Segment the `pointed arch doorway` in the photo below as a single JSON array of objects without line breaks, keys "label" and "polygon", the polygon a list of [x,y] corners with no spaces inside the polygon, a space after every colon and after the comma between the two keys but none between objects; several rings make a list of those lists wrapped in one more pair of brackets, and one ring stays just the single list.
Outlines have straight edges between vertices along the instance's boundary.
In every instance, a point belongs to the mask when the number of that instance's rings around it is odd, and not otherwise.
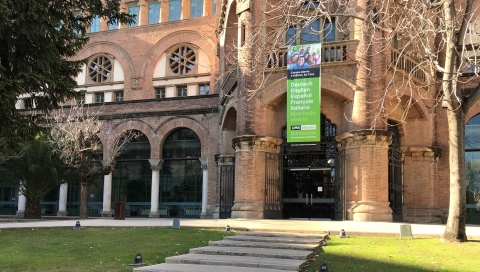
[{"label": "pointed arch doorway", "polygon": [[[321,139],[319,151],[301,151],[297,152],[290,150],[286,144],[283,147],[282,159],[283,169],[283,218],[288,219],[329,220],[333,220],[335,213],[335,183],[336,179],[335,170],[336,161],[338,156],[337,152],[335,138],[336,134],[336,127],[322,113],[321,118]],[[283,135],[285,140],[286,136],[285,130]]]}]

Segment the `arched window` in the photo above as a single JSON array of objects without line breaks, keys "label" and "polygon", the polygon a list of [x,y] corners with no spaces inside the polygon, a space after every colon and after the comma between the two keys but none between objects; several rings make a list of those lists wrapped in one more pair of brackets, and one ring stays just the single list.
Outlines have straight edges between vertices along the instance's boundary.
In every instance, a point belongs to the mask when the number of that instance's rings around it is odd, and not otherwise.
[{"label": "arched window", "polygon": [[183,45],[172,51],[169,60],[169,67],[175,75],[184,75],[190,73],[194,69],[196,62],[196,55],[193,49],[187,46]]},{"label": "arched window", "polygon": [[88,79],[93,83],[102,83],[111,81],[111,77],[113,70],[113,60],[109,56],[105,55],[97,55],[91,59],[88,64],[87,69]]},{"label": "arched window", "polygon": [[466,180],[467,214],[466,223],[480,223],[480,114],[470,119],[466,124],[465,133],[465,145],[466,167]]},{"label": "arched window", "polygon": [[201,144],[199,139],[195,132],[186,128],[181,128],[171,133],[166,139],[163,145],[162,152],[162,158],[164,161],[162,166],[160,182],[160,203],[159,211],[161,215],[172,217],[198,217],[201,212],[202,190],[202,175],[201,164],[199,160],[201,153]]},{"label": "arched window", "polygon": [[139,131],[135,132],[140,135],[127,144],[121,155],[116,158],[116,162],[113,173],[112,182],[112,202],[126,202],[126,216],[148,216],[150,211],[151,187],[151,167],[149,162],[150,156],[150,144],[148,138]]}]

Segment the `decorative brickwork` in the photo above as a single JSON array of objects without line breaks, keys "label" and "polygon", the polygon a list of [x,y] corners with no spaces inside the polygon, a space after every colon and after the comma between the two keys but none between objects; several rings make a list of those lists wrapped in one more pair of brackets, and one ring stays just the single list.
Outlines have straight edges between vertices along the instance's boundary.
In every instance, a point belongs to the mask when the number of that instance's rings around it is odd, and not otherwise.
[{"label": "decorative brickwork", "polygon": [[442,223],[442,215],[438,206],[438,160],[441,154],[441,149],[434,147],[426,147],[416,146],[414,147],[406,147],[402,148],[404,155],[404,174],[403,178],[404,184],[404,188],[403,192],[404,198],[404,212],[403,217],[405,222],[424,223]]},{"label": "decorative brickwork", "polygon": [[361,130],[359,131],[353,131],[337,136],[338,146],[339,149],[345,149],[345,162],[346,166],[345,181],[345,194],[347,207],[347,219],[357,221],[383,221],[387,222],[392,221],[392,211],[389,206],[388,197],[388,146],[391,142],[391,132],[379,130]]},{"label": "decorative brickwork", "polygon": [[235,200],[232,209],[232,218],[264,218],[265,177],[266,157],[265,152],[279,153],[282,140],[271,137],[266,137],[255,135],[247,135],[234,138],[233,142],[235,149],[235,165],[236,169],[235,176]]}]

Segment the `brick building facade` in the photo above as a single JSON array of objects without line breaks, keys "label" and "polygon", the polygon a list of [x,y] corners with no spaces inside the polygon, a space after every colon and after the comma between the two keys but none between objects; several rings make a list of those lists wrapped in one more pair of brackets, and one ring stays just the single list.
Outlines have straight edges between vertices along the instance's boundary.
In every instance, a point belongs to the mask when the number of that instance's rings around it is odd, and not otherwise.
[{"label": "brick building facade", "polygon": [[[320,218],[362,221],[395,221],[436,223],[445,222],[448,211],[449,194],[448,141],[446,114],[440,108],[424,103],[413,104],[405,117],[402,109],[388,108],[390,115],[371,129],[375,113],[374,104],[368,103],[381,96],[391,74],[385,73],[395,57],[395,48],[360,61],[361,30],[352,22],[349,35],[333,27],[333,35],[318,38],[326,52],[332,52],[333,56],[322,60],[321,77],[322,149],[314,152],[293,152],[286,144],[286,64],[279,53],[265,61],[265,65],[274,62],[266,80],[259,80],[259,71],[251,68],[258,49],[248,44],[259,27],[256,23],[264,16],[264,1],[206,0],[179,0],[161,1],[123,1],[122,9],[138,15],[137,24],[112,26],[100,19],[92,24],[89,43],[77,56],[90,60],[78,77],[80,101],[90,107],[101,108],[101,118],[106,122],[100,137],[107,145],[125,129],[141,131],[143,138],[130,146],[129,152],[118,159],[113,173],[105,177],[98,187],[92,189],[90,203],[91,215],[111,216],[114,202],[127,202],[127,216],[233,218]],[[53,202],[43,201],[46,213],[75,214],[78,187],[70,185],[52,193]],[[480,112],[480,102],[468,114],[468,120]],[[58,193],[67,204],[64,210],[58,207]],[[266,25],[261,31],[267,32],[270,26]],[[420,75],[410,80],[422,80]],[[470,222],[478,220],[474,215]]]}]

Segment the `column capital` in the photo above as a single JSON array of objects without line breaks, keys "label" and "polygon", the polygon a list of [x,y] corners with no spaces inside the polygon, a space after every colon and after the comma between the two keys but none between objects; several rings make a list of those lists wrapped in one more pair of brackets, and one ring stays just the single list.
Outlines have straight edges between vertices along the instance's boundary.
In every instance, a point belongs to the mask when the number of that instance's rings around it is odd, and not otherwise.
[{"label": "column capital", "polygon": [[160,159],[149,159],[149,163],[150,163],[152,171],[153,170],[157,170],[158,172],[161,168],[163,164],[164,160]]},{"label": "column capital", "polygon": [[236,137],[232,139],[233,145],[236,152],[241,151],[265,151],[275,153],[280,153],[281,149],[281,145],[283,142],[283,140],[276,138],[267,136],[253,135],[246,135],[242,136]]},{"label": "column capital", "polygon": [[335,138],[338,143],[337,147],[340,149],[365,146],[370,146],[387,147],[391,144],[392,138],[392,132],[384,130],[358,130],[356,131],[352,131],[344,133],[340,135]]},{"label": "column capital", "polygon": [[208,160],[208,158],[206,157],[200,157],[199,159],[201,163],[201,167],[203,170],[207,170]]},{"label": "column capital", "polygon": [[405,156],[405,157],[417,160],[438,161],[438,160],[441,155],[441,149],[437,147],[425,146],[410,146],[406,147],[401,147],[402,152]]},{"label": "column capital", "polygon": [[236,14],[239,15],[244,12],[247,11],[249,11],[251,6],[251,0],[237,0]]},{"label": "column capital", "polygon": [[215,157],[215,161],[217,165],[234,165],[235,163],[235,154],[233,153],[229,154],[216,154]]}]

